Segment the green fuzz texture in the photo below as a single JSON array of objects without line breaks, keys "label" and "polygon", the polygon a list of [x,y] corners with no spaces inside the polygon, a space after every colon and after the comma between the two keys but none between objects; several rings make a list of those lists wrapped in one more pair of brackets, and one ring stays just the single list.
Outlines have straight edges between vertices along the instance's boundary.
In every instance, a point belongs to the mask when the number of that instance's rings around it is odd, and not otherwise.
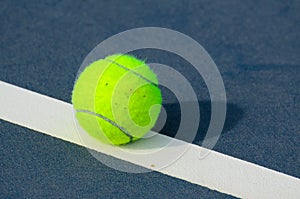
[{"label": "green fuzz texture", "polygon": [[[160,89],[158,87],[158,81],[154,72],[141,60],[129,55],[116,54],[94,62],[87,67],[80,75],[75,84],[72,95],[72,101],[76,114],[76,118],[83,129],[93,137],[103,142],[118,145],[125,144],[143,137],[155,124],[160,112],[162,100]],[[98,116],[106,117],[105,119]]]}]

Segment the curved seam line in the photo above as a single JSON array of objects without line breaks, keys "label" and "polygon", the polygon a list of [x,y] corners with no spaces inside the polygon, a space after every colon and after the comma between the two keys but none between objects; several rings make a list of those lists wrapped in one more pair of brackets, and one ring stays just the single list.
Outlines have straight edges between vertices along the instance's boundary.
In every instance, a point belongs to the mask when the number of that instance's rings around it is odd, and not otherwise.
[{"label": "curved seam line", "polygon": [[130,142],[133,141],[133,136],[124,128],[108,118],[100,114],[96,113],[86,110],[76,110],[76,112],[80,112],[90,114],[98,117],[106,121],[107,122],[108,122],[112,125],[116,127],[120,130],[127,136],[130,138]]},{"label": "curved seam line", "polygon": [[143,79],[148,82],[156,86],[157,87],[158,85],[152,81],[138,73],[120,64],[119,63],[112,60],[106,59],[102,59],[104,60],[112,63],[120,67],[120,68],[124,68],[123,69],[128,71]]}]

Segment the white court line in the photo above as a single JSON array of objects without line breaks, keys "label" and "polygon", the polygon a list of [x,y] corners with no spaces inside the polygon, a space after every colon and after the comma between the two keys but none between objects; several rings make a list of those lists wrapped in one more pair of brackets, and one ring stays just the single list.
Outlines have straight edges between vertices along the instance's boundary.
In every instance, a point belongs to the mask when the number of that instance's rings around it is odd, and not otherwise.
[{"label": "white court line", "polygon": [[[163,169],[157,171],[183,180],[238,197],[249,198],[299,198],[300,194],[300,179],[254,164],[210,150],[209,155],[203,159],[199,159],[200,150],[208,150],[192,144],[186,152],[186,153],[173,164]],[[79,138],[73,118],[73,114],[72,105],[13,85],[0,81],[0,119],[8,121],[34,130],[57,138],[96,150],[102,153],[107,154],[150,169],[156,170],[149,165],[148,160],[139,161],[133,157],[122,155],[116,147],[103,144],[99,142],[95,143],[82,143],[81,139]],[[162,135],[158,135],[155,143],[145,140],[141,141],[142,145],[152,145],[154,148],[167,140],[172,140],[179,143],[183,141],[181,141]],[[140,150],[138,143],[132,150]]]}]

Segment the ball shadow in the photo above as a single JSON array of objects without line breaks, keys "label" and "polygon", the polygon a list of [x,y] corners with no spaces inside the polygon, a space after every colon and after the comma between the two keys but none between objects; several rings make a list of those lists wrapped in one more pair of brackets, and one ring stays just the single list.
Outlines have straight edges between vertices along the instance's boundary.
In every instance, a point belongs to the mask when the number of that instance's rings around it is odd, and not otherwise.
[{"label": "ball shadow", "polygon": [[[155,131],[159,131],[159,133],[172,137],[176,137],[178,139],[188,142],[190,142],[191,138],[180,137],[176,136],[179,126],[181,118],[180,103],[172,103],[168,104],[162,104],[167,114],[167,118],[165,124],[161,130],[158,129],[159,123],[162,119],[160,114],[157,124],[152,130]],[[193,141],[194,144],[199,144],[203,141],[206,136],[208,128],[210,123],[211,117],[211,101],[198,101],[199,106],[200,110],[200,118],[198,130],[196,136]],[[242,109],[235,104],[231,103],[227,103],[226,117],[223,129],[221,133],[222,134],[228,133],[243,117],[244,113],[243,109]],[[181,104],[189,105],[196,102],[181,102]],[[188,126],[185,130],[189,133]],[[188,119],[193,120],[193,117]]]}]

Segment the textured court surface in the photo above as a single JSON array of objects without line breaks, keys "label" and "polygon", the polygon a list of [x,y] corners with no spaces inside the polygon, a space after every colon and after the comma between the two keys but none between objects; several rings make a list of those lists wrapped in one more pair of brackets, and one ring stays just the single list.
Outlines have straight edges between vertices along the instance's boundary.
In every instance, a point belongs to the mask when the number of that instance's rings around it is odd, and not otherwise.
[{"label": "textured court surface", "polygon": [[[300,6],[299,1],[250,1],[244,2],[228,1],[224,4],[220,1],[206,2],[190,1],[186,3],[174,1],[168,2],[152,1],[152,3],[112,1],[103,3],[97,2],[53,1],[46,3],[34,2],[0,1],[0,80],[65,101],[69,102],[76,73],[83,59],[97,44],[112,35],[133,28],[147,26],[154,26],[170,28],[185,33],[203,45],[217,64],[223,78],[228,98],[228,118],[222,135],[214,150],[300,178],[300,90],[300,67],[299,12]],[[190,198],[225,198],[229,196],[180,180],[154,172],[143,174],[132,174],[124,173],[108,168],[94,159],[86,149],[63,141],[39,134],[25,128],[0,120],[0,154],[1,162],[0,198],[41,197],[74,197],[83,198],[110,197],[121,198],[125,197]],[[204,83],[183,60],[173,55],[153,50],[146,50],[141,52],[135,52],[137,56],[146,57],[150,61],[168,64],[184,74],[191,82],[194,89],[198,92],[203,118],[195,144],[201,144],[201,139],[208,123],[209,107],[209,97]],[[165,106],[170,110],[172,119],[164,129],[164,134],[171,135],[176,129],[176,118],[178,106],[171,100],[172,96],[166,95],[167,101],[172,103]]]}]

